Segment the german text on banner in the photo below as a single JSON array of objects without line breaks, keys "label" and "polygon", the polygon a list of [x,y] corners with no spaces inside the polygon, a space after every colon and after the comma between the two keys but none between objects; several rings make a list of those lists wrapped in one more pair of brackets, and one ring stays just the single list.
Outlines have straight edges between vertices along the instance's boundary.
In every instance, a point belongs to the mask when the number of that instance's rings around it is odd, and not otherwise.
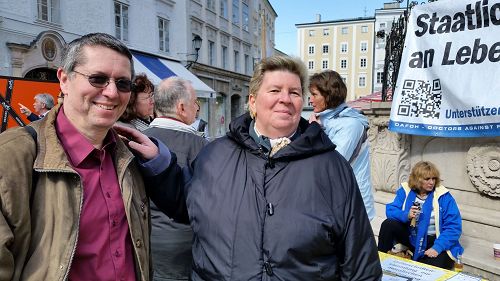
[{"label": "german text on banner", "polygon": [[445,137],[485,137],[500,136],[500,0],[441,0],[436,2],[415,6],[411,11],[399,73],[391,110],[389,129],[399,133]]}]

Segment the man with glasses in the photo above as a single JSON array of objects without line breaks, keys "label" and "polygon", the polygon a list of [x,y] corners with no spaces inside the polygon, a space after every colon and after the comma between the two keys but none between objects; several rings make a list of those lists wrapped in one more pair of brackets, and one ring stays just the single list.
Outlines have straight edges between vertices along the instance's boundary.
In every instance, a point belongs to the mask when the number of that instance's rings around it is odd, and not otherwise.
[{"label": "man with glasses", "polygon": [[[108,34],[97,33],[86,35],[69,43],[62,57],[62,66],[56,71],[65,102],[49,112],[45,118],[32,124],[36,134],[22,127],[6,131],[0,137],[0,209],[0,280],[151,280],[149,203],[146,192],[148,176],[169,173],[169,169],[175,169],[175,159],[164,145],[154,142],[138,132],[121,129],[119,133],[127,135],[121,138],[112,127],[124,111],[129,101],[134,71],[131,53],[123,43]],[[133,155],[128,149],[127,145],[135,150]],[[147,174],[143,179],[141,172]],[[126,144],[121,140],[126,137]]]}]

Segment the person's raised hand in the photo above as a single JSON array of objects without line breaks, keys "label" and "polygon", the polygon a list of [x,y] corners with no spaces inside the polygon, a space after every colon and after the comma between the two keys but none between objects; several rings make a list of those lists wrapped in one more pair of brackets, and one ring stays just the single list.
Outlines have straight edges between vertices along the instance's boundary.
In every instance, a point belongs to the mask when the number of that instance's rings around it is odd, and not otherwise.
[{"label": "person's raised hand", "polygon": [[119,135],[122,140],[126,143],[129,148],[138,154],[143,158],[147,160],[150,160],[157,156],[159,152],[159,150],[155,143],[145,135],[139,131],[135,129],[120,125],[115,124],[113,127]]},{"label": "person's raised hand", "polygon": [[20,103],[18,103],[19,107],[20,107],[20,111],[21,113],[27,115],[25,116],[29,116],[32,113],[27,107]]},{"label": "person's raised hand", "polygon": [[312,113],[309,118],[309,123],[316,122],[321,125],[321,121],[320,120],[316,115],[315,113]]}]

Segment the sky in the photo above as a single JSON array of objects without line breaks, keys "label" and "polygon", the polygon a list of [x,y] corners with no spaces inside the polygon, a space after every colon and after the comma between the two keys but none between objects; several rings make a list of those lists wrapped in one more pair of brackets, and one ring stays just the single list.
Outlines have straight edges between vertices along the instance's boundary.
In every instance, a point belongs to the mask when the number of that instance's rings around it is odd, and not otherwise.
[{"label": "sky", "polygon": [[[321,20],[326,21],[362,17],[374,17],[375,9],[383,8],[383,4],[389,2],[394,2],[390,0],[269,0],[278,16],[275,22],[275,40],[276,44],[275,48],[289,55],[298,55],[297,44],[297,30],[294,24],[307,23],[311,23],[316,21],[316,15],[321,13]],[[407,4],[403,3],[402,7]]]}]

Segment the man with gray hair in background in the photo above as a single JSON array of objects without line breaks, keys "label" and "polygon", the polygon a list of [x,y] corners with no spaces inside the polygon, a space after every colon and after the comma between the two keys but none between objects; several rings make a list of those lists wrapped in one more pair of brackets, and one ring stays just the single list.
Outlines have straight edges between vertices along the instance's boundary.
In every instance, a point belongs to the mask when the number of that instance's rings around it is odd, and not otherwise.
[{"label": "man with gray hair in background", "polygon": [[[157,88],[154,97],[156,117],[150,124],[150,128],[142,132],[148,136],[154,137],[167,145],[169,149],[177,155],[178,164],[182,167],[190,164],[196,157],[198,153],[207,142],[191,125],[195,120],[198,107],[196,103],[196,92],[189,81],[176,77],[171,77],[162,81]],[[190,226],[177,223],[168,217],[151,202],[152,231],[151,238],[154,274],[154,280],[187,280],[191,271],[192,261],[191,247],[192,243],[192,232]]]},{"label": "man with gray hair in background", "polygon": [[51,109],[54,107],[54,100],[53,96],[47,93],[38,93],[34,98],[35,101],[33,105],[34,109],[37,114],[32,113],[27,107],[20,103],[19,104],[21,113],[25,114],[27,117],[29,121],[35,121],[40,119],[44,117],[49,111]]}]

